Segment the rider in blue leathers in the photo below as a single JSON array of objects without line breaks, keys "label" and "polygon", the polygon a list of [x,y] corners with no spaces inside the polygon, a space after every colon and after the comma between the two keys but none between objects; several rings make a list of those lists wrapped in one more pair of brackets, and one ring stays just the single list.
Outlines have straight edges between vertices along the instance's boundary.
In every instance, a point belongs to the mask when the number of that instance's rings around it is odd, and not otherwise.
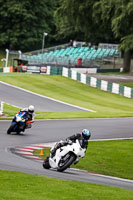
[{"label": "rider in blue leathers", "polygon": [[[25,112],[25,116],[26,115],[25,117],[27,122],[28,120],[33,121],[34,119],[34,107],[35,106],[31,105],[27,108],[21,109],[20,112]],[[26,127],[26,123],[22,123],[20,127],[21,130],[24,131]],[[28,125],[31,126],[31,124]]]}]

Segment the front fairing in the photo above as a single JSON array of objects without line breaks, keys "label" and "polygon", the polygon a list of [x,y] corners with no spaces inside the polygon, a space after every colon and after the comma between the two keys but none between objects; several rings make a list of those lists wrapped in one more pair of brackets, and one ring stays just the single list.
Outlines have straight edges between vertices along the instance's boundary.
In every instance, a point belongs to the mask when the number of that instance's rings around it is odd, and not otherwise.
[{"label": "front fairing", "polygon": [[82,148],[81,147],[78,140],[76,140],[76,142],[71,145],[68,144],[67,146],[64,146],[56,150],[56,153],[54,157],[52,159],[50,154],[49,162],[52,168],[58,168],[58,164],[61,159],[62,158],[67,154],[71,152],[74,154],[75,154],[76,158],[76,160],[79,160],[80,158],[85,156],[85,152],[86,150]]},{"label": "front fairing", "polygon": [[25,123],[26,121],[26,113],[24,112],[20,112],[16,114],[13,119],[11,124],[14,125],[16,124],[16,127],[15,125],[13,130],[14,132],[19,131],[21,125]]},{"label": "front fairing", "polygon": [[14,117],[13,121],[20,122],[25,122],[27,119],[26,112],[21,112],[17,113]]}]

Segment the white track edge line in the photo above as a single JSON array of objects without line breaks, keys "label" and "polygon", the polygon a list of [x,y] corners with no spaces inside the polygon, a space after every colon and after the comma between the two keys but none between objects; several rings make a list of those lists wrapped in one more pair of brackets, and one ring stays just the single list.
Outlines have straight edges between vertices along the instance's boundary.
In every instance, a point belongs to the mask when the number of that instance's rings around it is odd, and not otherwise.
[{"label": "white track edge line", "polygon": [[39,96],[43,98],[46,98],[54,101],[60,103],[71,106],[72,107],[78,108],[86,111],[92,112],[96,112],[96,111],[88,109],[82,107],[67,103],[63,102],[64,101],[57,100],[53,98],[38,94],[33,92],[19,87],[6,83],[2,81],[0,81],[0,83],[7,85],[11,87],[13,87],[19,89],[28,93],[35,94],[33,95]]},{"label": "white track edge line", "polygon": [[129,182],[133,183],[133,180],[127,179],[116,177],[103,175],[101,174],[97,174],[89,172],[89,173],[94,175],[97,176],[103,177],[111,179],[121,180],[122,181]]}]

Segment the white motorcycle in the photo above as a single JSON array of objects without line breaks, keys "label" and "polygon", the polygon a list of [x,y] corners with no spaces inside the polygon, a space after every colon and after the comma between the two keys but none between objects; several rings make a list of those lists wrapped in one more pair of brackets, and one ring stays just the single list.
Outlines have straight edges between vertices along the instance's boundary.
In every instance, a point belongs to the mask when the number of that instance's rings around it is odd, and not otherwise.
[{"label": "white motorcycle", "polygon": [[[51,153],[54,148],[54,147],[51,148],[50,155],[43,163],[43,167],[46,169],[53,168],[53,169],[57,169],[57,171],[61,172],[65,170],[71,166],[69,165],[75,164],[82,158],[85,156],[86,148],[85,149],[81,147],[81,146],[78,139],[77,138],[76,142],[71,142],[71,145],[68,141],[68,144],[57,149],[54,156],[53,157],[52,153]],[[56,145],[63,141],[59,141],[61,142],[54,144]]]}]

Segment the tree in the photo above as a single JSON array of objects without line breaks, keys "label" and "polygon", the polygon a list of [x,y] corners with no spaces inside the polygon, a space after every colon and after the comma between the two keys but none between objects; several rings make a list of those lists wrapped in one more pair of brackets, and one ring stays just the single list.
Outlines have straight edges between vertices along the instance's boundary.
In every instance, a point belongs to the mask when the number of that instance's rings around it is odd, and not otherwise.
[{"label": "tree", "polygon": [[[132,21],[133,15],[133,1],[131,0],[101,0],[101,1],[95,4],[95,10],[98,9],[101,14],[100,17],[101,20],[102,18],[103,23],[109,23],[111,24],[111,28],[114,34],[115,38],[118,38],[120,41],[119,49],[124,51],[124,61],[123,66],[124,72],[128,72],[131,71],[130,65],[131,61],[131,57],[133,48],[133,19]],[[99,21],[99,18],[96,19]]]},{"label": "tree", "polygon": [[[55,26],[54,27],[53,17],[53,13],[55,6],[55,1],[49,0],[25,0],[21,1],[13,0],[0,0],[0,46],[3,46],[10,49],[31,50],[33,50],[33,48],[41,48],[43,34],[44,32],[51,33]],[[52,39],[53,38],[49,35],[48,40]]]},{"label": "tree", "polygon": [[97,23],[94,13],[94,7],[95,3],[99,2],[99,0],[72,0],[60,0],[60,5],[57,9],[55,13],[57,29],[59,37],[66,38],[71,38],[81,40],[85,40],[90,42],[96,44],[100,41],[105,42],[109,42],[114,41],[113,31],[112,33],[111,27],[108,23],[104,24],[100,22]]},{"label": "tree", "polygon": [[91,35],[91,31],[90,31],[93,25],[92,18],[92,7],[95,1],[93,0],[88,1],[84,0],[62,0],[60,1],[60,5],[57,9],[55,13],[56,20],[56,24],[59,37],[66,38],[70,38],[82,40],[85,39],[90,41]]},{"label": "tree", "polygon": [[133,0],[77,0],[61,0],[60,5],[55,14],[58,34],[64,38],[67,37],[76,36],[76,39],[87,40],[93,43],[98,43],[99,41],[111,43],[120,43],[119,48],[124,51],[124,71],[127,72],[131,71],[130,66],[133,47]]},{"label": "tree", "polygon": [[123,1],[118,1],[117,3],[119,7],[120,11],[119,11],[117,7],[115,7],[115,14],[112,23],[112,28],[116,37],[120,37],[121,38],[120,49],[124,50],[124,71],[126,72],[130,72],[131,70],[131,58],[133,47],[133,11],[133,1],[129,0],[121,0]]}]

